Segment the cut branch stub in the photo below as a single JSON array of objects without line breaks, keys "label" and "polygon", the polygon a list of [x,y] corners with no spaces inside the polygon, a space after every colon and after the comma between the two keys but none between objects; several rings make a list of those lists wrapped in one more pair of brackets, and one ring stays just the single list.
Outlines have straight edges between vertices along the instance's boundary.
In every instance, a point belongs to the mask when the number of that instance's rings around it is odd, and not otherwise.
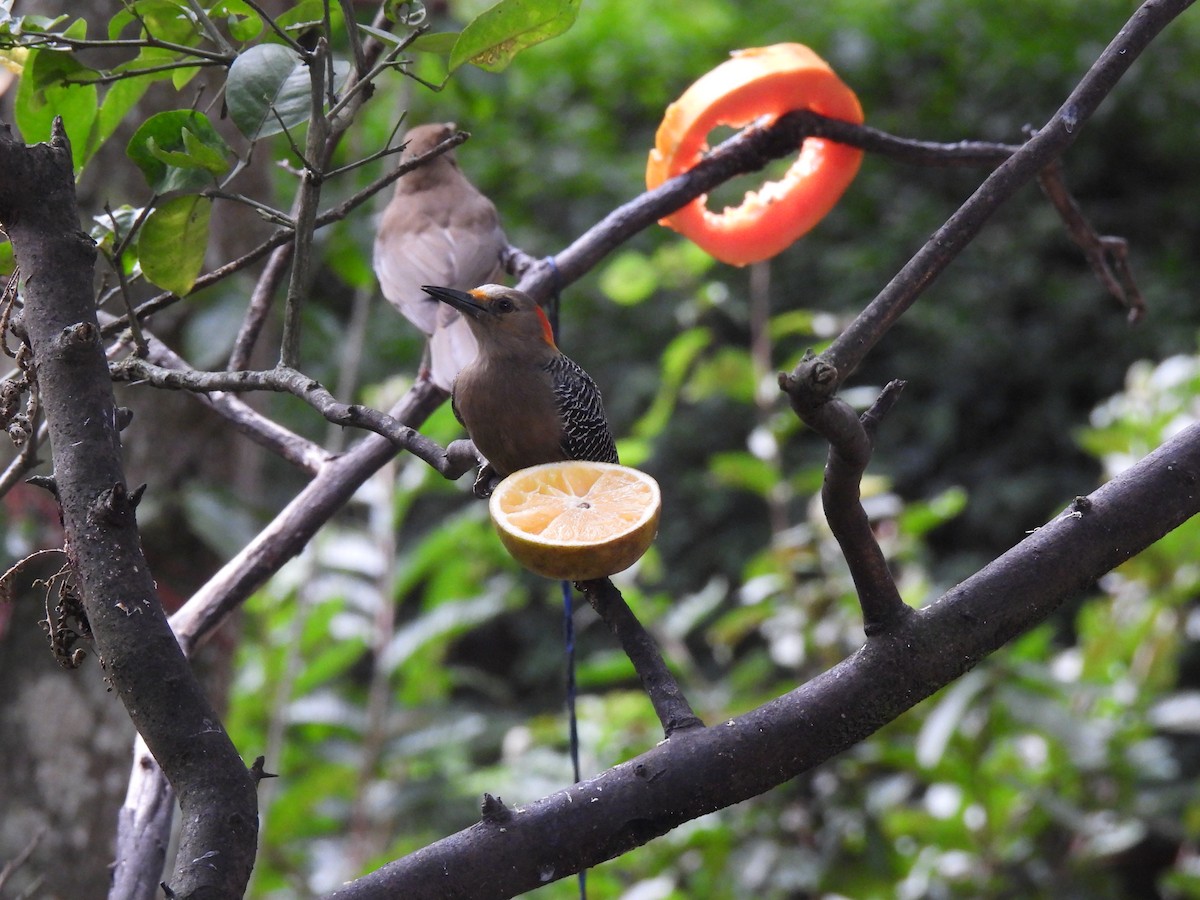
[{"label": "cut branch stub", "polygon": [[837,368],[822,357],[808,351],[792,373],[779,373],[778,382],[780,387],[788,396],[793,409],[801,419],[819,431],[817,427],[809,421],[809,417],[814,415],[835,396],[841,381]]}]

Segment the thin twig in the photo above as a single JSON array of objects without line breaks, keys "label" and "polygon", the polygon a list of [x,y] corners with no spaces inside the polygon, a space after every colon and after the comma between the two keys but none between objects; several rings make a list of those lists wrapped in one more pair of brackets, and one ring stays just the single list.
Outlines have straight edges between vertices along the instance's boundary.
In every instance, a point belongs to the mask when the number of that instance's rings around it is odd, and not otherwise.
[{"label": "thin twig", "polygon": [[[219,391],[203,393],[193,392],[198,399],[224,418],[236,429],[256,443],[310,475],[315,474],[331,455],[318,445],[298,435],[258,412],[233,395]],[[185,361],[159,340],[149,339],[146,362],[167,369],[191,372]]]},{"label": "thin twig", "polygon": [[148,48],[164,50],[198,58],[190,65],[217,64],[228,66],[232,64],[234,57],[217,51],[212,51],[197,47],[178,44],[150,37],[139,39],[115,39],[111,40],[88,38],[75,38],[59,33],[33,33],[25,32],[16,46],[33,48],[44,47],[59,49],[60,45],[74,50],[118,49],[122,48],[143,49]]},{"label": "thin twig", "polygon": [[110,370],[112,379],[136,384],[143,383],[159,388],[206,393],[214,391],[232,392],[265,391],[290,394],[306,402],[333,424],[364,428],[385,437],[399,449],[404,449],[426,462],[447,478],[456,479],[477,463],[474,453],[457,441],[445,448],[389,415],[362,405],[341,403],[317,381],[294,369],[281,365],[269,370],[259,371],[248,370],[208,372],[186,371],[158,366],[138,357],[129,357],[112,364]]},{"label": "thin twig", "polygon": [[1107,292],[1126,308],[1129,322],[1133,324],[1141,320],[1146,312],[1145,301],[1128,265],[1128,242],[1122,237],[1100,235],[1085,215],[1077,202],[1066,187],[1061,162],[1057,160],[1041,170],[1038,175],[1039,185],[1060,215],[1070,237],[1080,248],[1095,274]]},{"label": "thin twig", "polygon": [[184,69],[214,68],[215,67],[228,68],[228,61],[210,60],[187,60],[137,68],[123,69],[118,72],[101,72],[94,76],[89,76],[86,80],[65,78],[63,83],[72,84],[84,83],[94,85],[108,84],[139,77]]},{"label": "thin twig", "polygon": [[139,322],[136,317],[123,262],[123,253],[132,235],[145,219],[145,215],[150,206],[144,207],[130,231],[129,235],[122,235],[118,221],[110,206],[106,204],[105,210],[110,220],[114,236],[114,250],[108,261],[118,280],[119,292],[129,319],[129,330],[138,356],[146,356],[146,341]]},{"label": "thin twig", "polygon": [[18,852],[15,856],[8,860],[0,871],[0,894],[2,894],[6,883],[17,870],[28,861],[48,829],[43,826],[36,830],[24,848]]},{"label": "thin twig", "polygon": [[329,127],[323,108],[325,74],[322,64],[329,52],[327,41],[321,36],[309,60],[311,111],[309,119],[305,152],[305,167],[298,194],[291,275],[285,300],[283,330],[280,353],[280,364],[286,367],[296,366],[299,360],[302,302],[309,293],[312,246],[324,175]]},{"label": "thin twig", "polygon": [[254,0],[244,0],[249,7],[264,20],[280,39],[284,41],[290,48],[300,56],[304,56],[306,52],[285,29],[279,26],[274,16],[267,13],[261,5]]},{"label": "thin twig", "polygon": [[355,15],[353,0],[338,0],[343,16],[355,66],[355,73],[361,81],[366,77],[369,67],[364,51],[361,37]]},{"label": "thin twig", "polygon": [[233,193],[217,188],[209,188],[201,192],[201,196],[211,199],[220,199],[244,205],[252,209],[265,220],[274,224],[290,229],[295,229],[295,221],[285,213],[259,201],[241,194]]},{"label": "thin twig", "polygon": [[224,53],[231,55],[236,55],[236,50],[227,41],[208,15],[202,5],[196,0],[187,0],[187,4],[192,13],[200,24],[208,38]]},{"label": "thin twig", "polygon": [[229,359],[228,368],[232,370],[244,370],[250,368],[253,351],[269,314],[274,296],[288,269],[293,249],[291,242],[275,248],[255,284]]}]

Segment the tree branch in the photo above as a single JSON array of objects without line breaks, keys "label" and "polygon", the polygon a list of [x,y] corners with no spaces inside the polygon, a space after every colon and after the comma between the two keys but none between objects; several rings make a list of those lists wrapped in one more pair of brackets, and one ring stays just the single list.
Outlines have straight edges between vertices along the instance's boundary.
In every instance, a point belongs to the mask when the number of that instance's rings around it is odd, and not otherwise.
[{"label": "tree branch", "polygon": [[[206,393],[194,393],[198,400],[223,417],[236,429],[249,438],[310,475],[315,474],[330,457],[329,453],[318,445],[285,428],[230,394],[219,390],[213,390]],[[159,340],[148,335],[146,362],[163,370],[175,370],[185,374],[191,372],[184,360]]]},{"label": "tree branch", "polygon": [[311,109],[306,137],[307,143],[302,159],[304,164],[295,209],[293,232],[292,268],[285,303],[283,330],[279,360],[282,367],[294,367],[299,363],[302,302],[309,292],[312,246],[315,233],[315,224],[327,160],[332,147],[328,141],[330,127],[323,110],[325,77],[324,63],[329,51],[327,40],[323,36],[317,39],[315,50],[305,56],[310,78]]},{"label": "tree branch", "polygon": [[823,508],[828,522],[849,567],[863,613],[865,634],[872,636],[897,625],[912,612],[900,596],[861,502],[861,480],[871,456],[876,428],[898,397],[905,383],[896,380],[888,384],[872,406],[860,419],[845,401],[825,393],[836,388],[833,369],[820,358],[809,356],[798,367],[810,390],[798,390],[792,382],[793,376],[781,372],[779,385],[789,396],[804,401],[793,403],[793,408],[805,423],[830,443],[822,490]]},{"label": "tree branch", "polygon": [[[368,435],[347,451],[324,464],[310,483],[236,556],[229,561],[170,618],[171,625],[187,655],[231,612],[298,553],[325,523],[377,469],[395,456],[395,444],[378,435]],[[444,393],[425,381],[418,381],[390,412],[389,416],[406,427],[417,428],[444,401]],[[453,442],[446,454],[465,452],[469,442]]]},{"label": "tree branch", "polygon": [[1100,235],[1087,219],[1079,205],[1071,195],[1065,184],[1061,162],[1057,160],[1039,171],[1038,181],[1043,192],[1050,200],[1062,219],[1070,237],[1080,248],[1097,277],[1108,293],[1127,309],[1129,323],[1137,323],[1146,314],[1146,304],[1128,265],[1128,241],[1121,237]]},{"label": "tree branch", "polygon": [[703,727],[702,721],[696,716],[674,677],[667,666],[655,641],[638,620],[609,578],[580,582],[576,584],[600,617],[615,635],[633,665],[663,727],[666,737],[697,727]]},{"label": "tree branch", "polygon": [[458,478],[478,463],[473,448],[468,448],[465,442],[453,442],[445,449],[419,432],[387,415],[364,405],[342,403],[317,381],[294,369],[281,365],[266,371],[232,371],[202,372],[161,367],[138,357],[128,357],[110,365],[113,380],[148,384],[160,388],[198,392],[270,391],[290,394],[306,402],[334,424],[365,428],[387,438],[399,450],[406,450],[421,459],[451,481]]},{"label": "tree branch", "polygon": [[1002,163],[914,256],[821,356],[836,372],[836,383],[841,384],[858,366],[868,352],[935,279],[977,235],[991,214],[1019,189],[1064,152],[1073,143],[1082,127],[1132,64],[1163,28],[1190,6],[1193,0],[1149,0],[1142,4],[1085,75],[1060,108],[1038,132],[1016,152]]},{"label": "tree branch", "polygon": [[116,410],[92,299],[95,245],[79,228],[70,149],[61,120],[56,120],[51,143],[27,147],[0,132],[0,216],[25,277],[23,326],[33,352],[43,409],[51,439],[55,483],[63,520],[71,577],[80,596],[106,675],[180,798],[184,825],[173,883],[177,896],[240,896],[253,865],[257,827],[257,805],[253,782],[193,674],[164,617],[141,546],[135,519],[136,493],[128,491],[121,468]]},{"label": "tree branch", "polygon": [[489,819],[417,851],[335,891],[331,898],[354,900],[392,896],[486,900],[513,896],[611,859],[690,820],[768,791],[852,746],[976,665],[981,659],[1040,622],[1068,598],[1088,588],[1095,580],[1200,512],[1200,425],[1192,427],[1091,495],[1087,512],[1059,515],[987,567],[889,631],[875,637],[852,656],[802,686],[746,714],[714,726],[683,731],[637,757],[581,783],[530,804],[510,807],[502,824]]}]

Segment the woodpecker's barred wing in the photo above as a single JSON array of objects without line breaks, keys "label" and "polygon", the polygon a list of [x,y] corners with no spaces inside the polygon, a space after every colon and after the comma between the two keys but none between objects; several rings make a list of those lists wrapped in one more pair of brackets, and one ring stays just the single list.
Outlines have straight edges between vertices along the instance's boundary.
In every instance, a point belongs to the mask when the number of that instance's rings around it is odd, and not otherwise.
[{"label": "woodpecker's barred wing", "polygon": [[619,463],[614,440],[603,408],[601,395],[593,380],[577,363],[559,353],[545,366],[550,374],[563,428],[561,444],[566,459]]}]

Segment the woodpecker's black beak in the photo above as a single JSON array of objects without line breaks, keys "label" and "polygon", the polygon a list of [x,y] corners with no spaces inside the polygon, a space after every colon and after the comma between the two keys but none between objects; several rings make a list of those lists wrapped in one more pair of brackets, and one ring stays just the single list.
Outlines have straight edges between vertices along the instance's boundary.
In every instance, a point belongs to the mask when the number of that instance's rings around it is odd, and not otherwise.
[{"label": "woodpecker's black beak", "polygon": [[426,285],[421,289],[434,298],[473,318],[478,318],[482,315],[491,312],[489,308],[474,297],[470,293],[445,287]]}]

